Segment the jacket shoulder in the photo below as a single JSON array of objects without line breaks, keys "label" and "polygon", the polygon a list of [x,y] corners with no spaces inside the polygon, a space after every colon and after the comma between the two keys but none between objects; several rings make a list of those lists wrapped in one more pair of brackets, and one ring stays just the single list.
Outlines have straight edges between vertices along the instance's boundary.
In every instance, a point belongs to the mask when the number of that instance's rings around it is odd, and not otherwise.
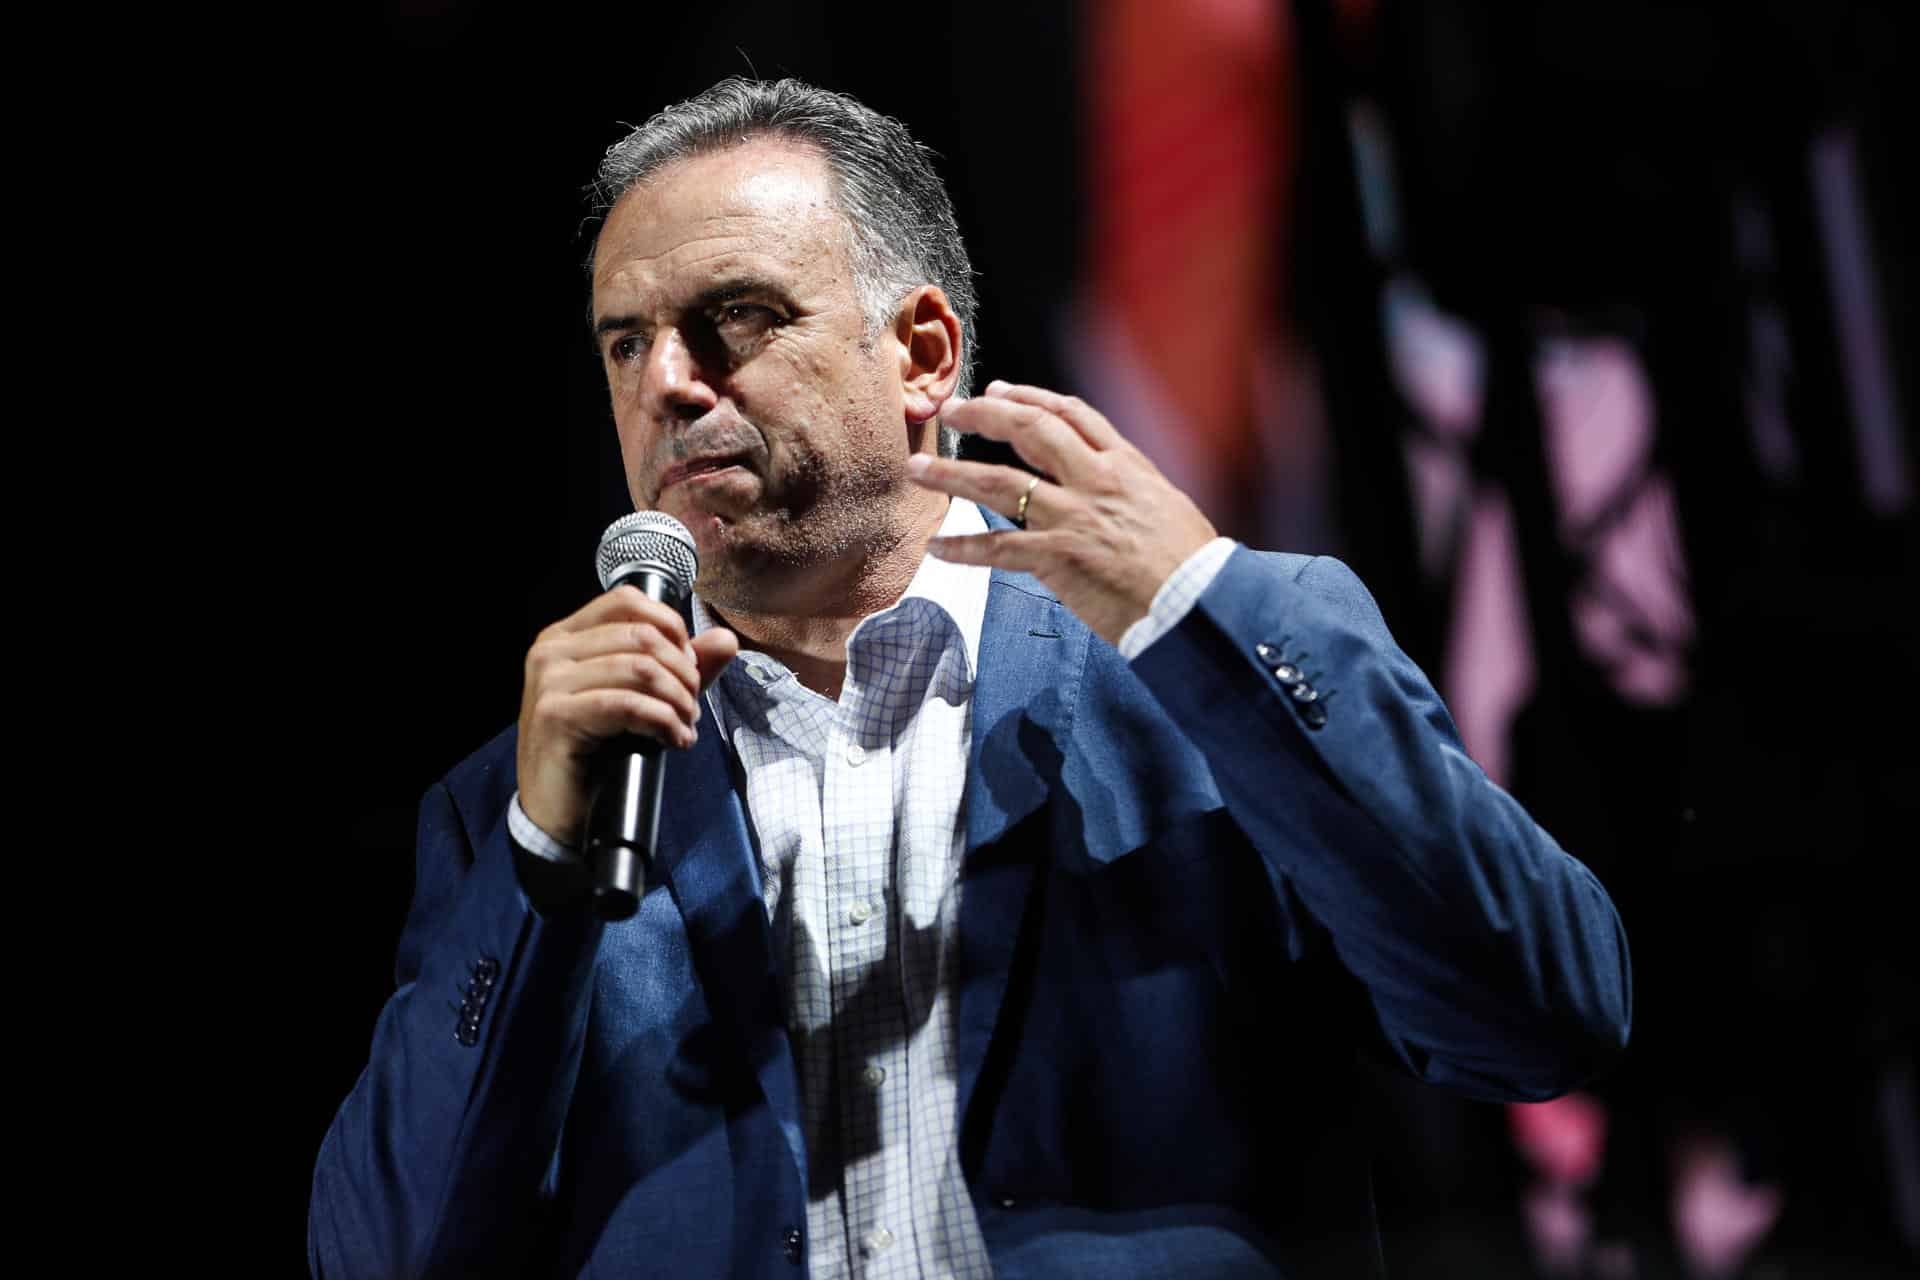
[{"label": "jacket shoulder", "polygon": [[1266,570],[1296,579],[1317,561],[1324,566],[1336,566],[1350,574],[1351,570],[1332,557],[1290,552],[1260,550],[1248,547],[1244,549],[1260,563]]}]

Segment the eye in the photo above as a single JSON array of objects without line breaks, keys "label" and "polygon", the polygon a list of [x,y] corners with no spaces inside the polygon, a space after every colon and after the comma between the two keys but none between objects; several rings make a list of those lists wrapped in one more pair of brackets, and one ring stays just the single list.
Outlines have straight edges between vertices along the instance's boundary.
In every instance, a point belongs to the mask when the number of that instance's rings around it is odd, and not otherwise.
[{"label": "eye", "polygon": [[647,341],[643,335],[631,334],[614,339],[608,346],[608,359],[615,364],[628,364],[641,357],[647,348]]},{"label": "eye", "polygon": [[773,310],[765,305],[743,302],[732,302],[716,307],[711,313],[711,321],[718,332],[731,340],[756,337],[774,326],[780,318]]}]

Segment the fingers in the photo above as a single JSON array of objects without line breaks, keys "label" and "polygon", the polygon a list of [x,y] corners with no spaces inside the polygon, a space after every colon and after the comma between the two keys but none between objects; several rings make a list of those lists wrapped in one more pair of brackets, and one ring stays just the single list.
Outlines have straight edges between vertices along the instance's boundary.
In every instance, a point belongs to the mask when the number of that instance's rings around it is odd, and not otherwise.
[{"label": "fingers", "polygon": [[1009,444],[1025,463],[1070,485],[1081,470],[1090,448],[1085,440],[1061,418],[1039,408],[996,397],[984,397],[967,400],[944,411],[941,420],[955,429]]},{"label": "fingers", "polygon": [[[697,694],[702,687],[696,659],[691,646],[677,643],[647,622],[611,621],[582,632],[544,632],[528,653],[524,683],[530,696],[538,698],[550,693],[560,697],[596,689],[628,690],[671,706],[689,729],[699,716]],[[568,736],[578,738],[585,730],[576,725]],[[675,741],[678,735],[663,735],[664,740]]]},{"label": "fingers", "polygon": [[680,749],[692,746],[698,734],[678,700],[666,700],[627,688],[601,686],[569,692],[549,690],[535,703],[524,732],[589,748],[626,733],[646,737]]},{"label": "fingers", "polygon": [[939,558],[953,563],[985,566],[1041,575],[1043,571],[1059,566],[1064,545],[1056,537],[1044,532],[1006,532],[934,538],[929,542],[929,552]]},{"label": "fingers", "polygon": [[936,458],[926,454],[915,454],[908,459],[907,468],[910,478],[925,487],[970,500],[990,508],[1011,519],[1018,519],[1022,496],[1027,497],[1026,519],[1031,521],[1051,498],[1051,491],[1056,488],[1043,480],[1036,486],[1033,474],[1015,468],[962,460]]},{"label": "fingers", "polygon": [[948,408],[941,419],[956,429],[1008,443],[1025,462],[1070,487],[1086,477],[1098,453],[1127,448],[1125,440],[1102,415],[1079,399],[1039,388],[994,382],[985,395]]},{"label": "fingers", "polygon": [[528,655],[527,679],[535,683],[546,668],[564,663],[584,662],[605,655],[626,653],[647,655],[674,673],[688,689],[697,692],[701,687],[695,652],[688,639],[685,623],[675,609],[630,587],[619,587],[594,599],[572,615],[550,626],[538,636]]},{"label": "fingers", "polygon": [[682,720],[690,725],[699,719],[697,674],[691,661],[677,654],[686,669],[664,663],[651,654],[629,651],[621,651],[557,665],[549,670],[541,690],[562,695],[603,690],[628,690],[670,705]]},{"label": "fingers", "polygon": [[1078,397],[1066,395],[1036,386],[1013,384],[996,381],[988,385],[985,394],[1036,408],[1059,417],[1077,430],[1090,445],[1098,450],[1123,446],[1126,441],[1105,417]]},{"label": "fingers", "polygon": [[553,625],[548,631],[569,633],[589,630],[608,622],[627,621],[648,623],[678,644],[684,644],[688,639],[686,627],[677,610],[660,601],[653,600],[634,586],[622,585],[600,595],[568,617]]},{"label": "fingers", "polygon": [[676,639],[650,622],[624,619],[604,622],[592,628],[572,632],[550,629],[537,640],[532,652],[537,657],[552,661],[578,662],[613,653],[637,653],[649,655],[674,669],[690,687],[697,687],[696,661],[691,646],[684,638]]},{"label": "fingers", "polygon": [[528,652],[525,676],[526,725],[578,746],[617,733],[640,732],[675,745],[689,745],[700,711],[698,696],[706,679],[723,667],[738,643],[731,635],[705,642],[704,653],[687,639],[685,624],[676,611],[628,586],[608,592],[542,632]]},{"label": "fingers", "polygon": [[605,593],[542,632],[527,653],[515,772],[522,809],[531,821],[563,844],[577,844],[583,832],[597,753],[605,741],[632,733],[681,749],[693,745],[700,716],[699,692],[737,652],[737,637],[717,629],[691,641],[679,612],[630,586]]}]

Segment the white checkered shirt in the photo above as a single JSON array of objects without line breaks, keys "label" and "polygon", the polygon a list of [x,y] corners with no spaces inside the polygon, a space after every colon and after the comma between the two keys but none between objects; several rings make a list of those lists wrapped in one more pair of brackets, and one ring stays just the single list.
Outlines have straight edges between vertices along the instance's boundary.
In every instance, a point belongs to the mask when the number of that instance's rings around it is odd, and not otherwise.
[{"label": "white checkered shirt", "polygon": [[[846,676],[837,703],[806,689],[785,665],[746,649],[706,693],[713,724],[732,744],[744,769],[748,812],[759,843],[764,903],[788,958],[787,1022],[796,1060],[809,1165],[809,1273],[816,1278],[991,1277],[991,1266],[959,1161],[956,1029],[962,802],[971,736],[972,693],[990,578],[987,568],[953,564],[928,556],[899,602],[862,620],[848,639]],[[1219,570],[1234,544],[1219,538],[1186,561],[1157,593],[1151,611],[1122,637],[1121,653],[1134,657],[1180,620]],[[527,820],[515,797],[509,816],[514,836],[531,851],[549,857],[568,853]],[[987,525],[975,504],[954,498],[939,533],[944,536],[983,532]],[[693,609],[696,632],[715,624],[698,598]]]},{"label": "white checkered shirt", "polygon": [[[744,651],[707,693],[715,724],[734,746],[745,773],[746,801],[759,844],[765,903],[788,958],[788,1025],[796,1059],[809,1164],[809,1273],[814,1277],[988,1277],[992,1272],[959,1162],[957,1055],[958,872],[964,843],[961,807],[971,733],[972,688],[991,573],[928,556],[898,604],[862,619],[848,639],[845,677],[837,703],[806,689],[784,665],[756,651]],[[985,522],[974,504],[955,499],[939,532],[944,535],[984,532]],[[695,629],[709,625],[708,612],[696,600]]]}]

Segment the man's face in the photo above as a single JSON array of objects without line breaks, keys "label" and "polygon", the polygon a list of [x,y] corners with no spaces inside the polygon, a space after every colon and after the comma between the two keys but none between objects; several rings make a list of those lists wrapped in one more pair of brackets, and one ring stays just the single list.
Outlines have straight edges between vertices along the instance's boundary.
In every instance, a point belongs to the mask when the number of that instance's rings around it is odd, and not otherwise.
[{"label": "man's face", "polygon": [[599,236],[593,274],[593,312],[630,494],[637,508],[672,513],[693,532],[701,559],[700,590],[717,605],[755,612],[784,612],[806,603],[785,598],[814,576],[794,571],[855,561],[884,539],[907,486],[902,469],[910,448],[901,377],[901,346],[886,329],[870,341],[851,267],[847,234],[826,164],[815,152],[776,140],[760,140],[672,164],[620,198]]}]

